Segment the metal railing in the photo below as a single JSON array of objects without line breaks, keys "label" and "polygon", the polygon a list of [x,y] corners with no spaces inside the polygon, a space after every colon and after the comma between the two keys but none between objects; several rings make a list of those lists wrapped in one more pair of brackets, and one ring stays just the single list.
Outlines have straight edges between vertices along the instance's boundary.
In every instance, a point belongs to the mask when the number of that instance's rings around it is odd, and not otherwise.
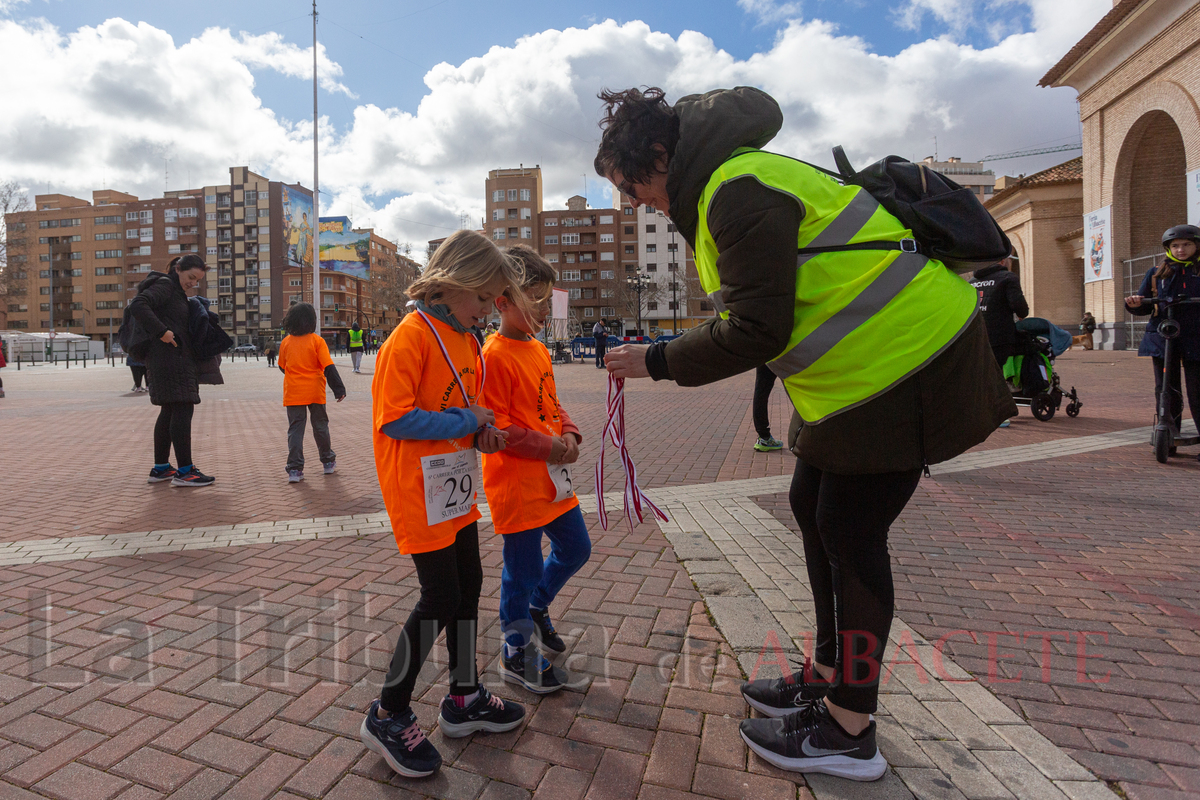
[{"label": "metal railing", "polygon": [[[1131,296],[1137,292],[1141,284],[1145,272],[1159,263],[1160,256],[1155,254],[1123,260],[1124,270],[1123,293],[1120,298]],[[1132,350],[1137,350],[1144,336],[1146,324],[1148,318],[1144,316],[1137,316],[1130,313],[1121,301],[1121,308],[1126,328],[1126,348]]]}]

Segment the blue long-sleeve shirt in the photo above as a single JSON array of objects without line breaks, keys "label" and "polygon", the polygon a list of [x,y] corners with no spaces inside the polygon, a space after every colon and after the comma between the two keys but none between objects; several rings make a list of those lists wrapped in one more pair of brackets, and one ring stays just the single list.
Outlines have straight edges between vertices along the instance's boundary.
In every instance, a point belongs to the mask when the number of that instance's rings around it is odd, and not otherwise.
[{"label": "blue long-sleeve shirt", "polygon": [[392,439],[435,440],[458,439],[474,433],[478,427],[477,419],[472,412],[464,408],[452,407],[443,412],[435,412],[414,408],[400,418],[382,426],[381,431]]}]

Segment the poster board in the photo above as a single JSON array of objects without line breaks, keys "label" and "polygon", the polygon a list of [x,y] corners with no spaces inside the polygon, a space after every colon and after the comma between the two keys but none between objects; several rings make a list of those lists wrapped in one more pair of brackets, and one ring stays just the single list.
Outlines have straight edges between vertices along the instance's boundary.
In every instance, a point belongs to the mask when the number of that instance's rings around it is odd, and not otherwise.
[{"label": "poster board", "polygon": [[1187,210],[1186,219],[1188,224],[1200,226],[1200,169],[1186,174],[1187,186]]},{"label": "poster board", "polygon": [[283,222],[287,261],[289,266],[311,269],[313,265],[313,205],[311,195],[289,186],[284,185],[282,189]]},{"label": "poster board", "polygon": [[549,332],[552,339],[561,340],[568,338],[569,332],[569,292],[565,289],[553,288],[551,304],[551,321],[549,327]]},{"label": "poster board", "polygon": [[361,279],[370,279],[370,234],[364,231],[354,232],[350,218],[343,216],[320,218],[320,235],[319,240],[321,269],[344,274]]},{"label": "poster board", "polygon": [[1111,205],[1084,214],[1084,257],[1085,261],[1084,274],[1085,284],[1105,280],[1111,280],[1113,276],[1113,252],[1111,213]]}]

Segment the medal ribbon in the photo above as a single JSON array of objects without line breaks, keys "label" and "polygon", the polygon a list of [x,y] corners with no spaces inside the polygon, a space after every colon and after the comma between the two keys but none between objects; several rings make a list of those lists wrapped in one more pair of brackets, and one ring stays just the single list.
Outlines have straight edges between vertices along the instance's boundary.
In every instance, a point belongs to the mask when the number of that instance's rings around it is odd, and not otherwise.
[{"label": "medal ribbon", "polygon": [[[415,310],[426,323],[438,343],[445,360],[451,371],[455,382],[458,386],[468,408],[474,404],[468,395],[462,382],[459,377],[458,371],[450,356],[444,343],[432,321],[426,313],[417,308]],[[476,337],[472,334],[470,338],[475,343],[481,368],[479,384],[476,388],[476,397],[480,395],[486,379],[486,363],[482,355],[481,348]]]},{"label": "medal ribbon", "polygon": [[635,515],[639,523],[643,521],[646,513],[643,506],[647,507],[657,517],[664,522],[669,521],[667,515],[656,506],[637,485],[636,468],[626,446],[624,387],[624,379],[609,375],[606,406],[607,410],[607,421],[601,439],[601,450],[596,471],[595,491],[598,505],[598,513],[602,529],[607,531],[609,527],[604,501],[605,439],[608,438],[617,449],[625,474],[624,501],[624,513],[632,531]]}]

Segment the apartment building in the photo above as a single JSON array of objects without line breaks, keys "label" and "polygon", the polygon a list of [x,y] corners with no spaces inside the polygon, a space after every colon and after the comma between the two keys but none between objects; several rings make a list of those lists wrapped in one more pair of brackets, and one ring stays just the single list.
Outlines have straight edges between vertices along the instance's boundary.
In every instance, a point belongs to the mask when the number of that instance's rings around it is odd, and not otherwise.
[{"label": "apartment building", "polygon": [[[635,216],[636,223],[623,222],[625,271],[626,275],[639,274],[645,277],[642,304],[643,333],[652,335],[677,333],[698,324],[711,315],[710,303],[699,288],[694,258],[691,249],[664,211],[650,206],[640,206],[634,215],[627,198],[621,197],[623,221]],[[636,261],[631,261],[628,253],[631,243],[636,242]],[[625,322],[635,324],[636,318]],[[636,239],[629,234],[636,232]]]},{"label": "apartment building", "polygon": [[526,168],[522,166],[516,169],[499,169],[490,171],[485,182],[485,203],[484,234],[488,236],[501,248],[518,242],[538,249],[535,240],[539,216],[543,210],[542,177],[540,167]]},{"label": "apartment building", "polygon": [[541,212],[538,228],[539,234],[535,247],[559,272],[560,287],[568,291],[570,308],[586,332],[600,319],[610,320],[626,315],[618,310],[625,273],[618,255],[627,246],[621,234],[620,209],[590,209],[584,197],[576,195],[568,199],[566,208]]},{"label": "apartment building", "polygon": [[936,161],[934,157],[929,156],[921,160],[923,164],[934,171],[944,175],[960,185],[973,191],[981,203],[991,198],[995,190],[996,179],[993,170],[985,169],[984,162],[964,162],[958,157],[951,157],[945,161]]},{"label": "apartment building", "polygon": [[62,194],[36,195],[34,210],[7,215],[11,267],[14,279],[6,298],[6,328],[33,331],[67,331],[105,340],[119,328],[125,306],[146,274],[152,270],[164,271],[171,259],[182,253],[199,251],[199,194],[175,193],[159,200],[140,201],[137,197],[112,190],[94,191],[92,202]]}]

